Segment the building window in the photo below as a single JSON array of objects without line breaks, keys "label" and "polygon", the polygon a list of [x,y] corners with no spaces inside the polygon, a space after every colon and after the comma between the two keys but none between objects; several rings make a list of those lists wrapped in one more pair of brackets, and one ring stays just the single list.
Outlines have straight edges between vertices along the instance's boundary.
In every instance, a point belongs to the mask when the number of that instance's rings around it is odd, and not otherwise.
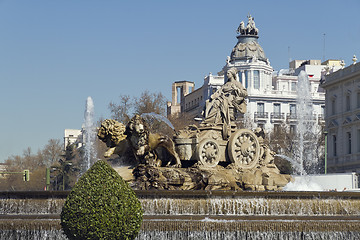
[{"label": "building window", "polygon": [[273,106],[274,108],[273,109],[275,114],[280,114],[281,112],[281,105],[279,103],[275,103]]},{"label": "building window", "polygon": [[257,103],[257,113],[256,111],[257,117],[261,118],[265,118],[265,114],[264,111],[265,111],[264,107],[264,103]]},{"label": "building window", "polygon": [[249,76],[250,75],[249,72],[251,72],[246,70],[245,73],[245,88],[248,88]]},{"label": "building window", "polygon": [[336,113],[336,99],[332,99],[331,104],[331,111],[332,115],[335,115]]},{"label": "building window", "polygon": [[181,103],[182,89],[182,87],[177,87],[176,89],[177,93],[177,97],[176,102],[177,100],[176,104],[177,104]]},{"label": "building window", "polygon": [[257,103],[257,112],[260,113],[264,113],[264,103]]},{"label": "building window", "polygon": [[350,94],[347,94],[346,97],[346,111],[350,111],[351,107],[350,102],[351,104],[350,98]]},{"label": "building window", "polygon": [[255,70],[254,73],[254,89],[260,89],[260,77],[259,70]]},{"label": "building window", "polygon": [[347,153],[350,154],[351,154],[351,132],[347,132],[347,146],[348,144],[347,149]]},{"label": "building window", "polygon": [[336,135],[333,135],[333,156],[337,156],[337,144]]},{"label": "building window", "polygon": [[295,116],[296,118],[296,104],[290,104],[290,116],[294,118]]},{"label": "building window", "polygon": [[321,105],[321,113],[324,117],[325,115],[325,105]]},{"label": "building window", "polygon": [[296,84],[296,82],[291,82],[291,91],[297,91]]},{"label": "building window", "polygon": [[242,72],[243,71],[239,71],[238,74],[239,78],[239,82],[243,84],[244,85],[243,81]]}]

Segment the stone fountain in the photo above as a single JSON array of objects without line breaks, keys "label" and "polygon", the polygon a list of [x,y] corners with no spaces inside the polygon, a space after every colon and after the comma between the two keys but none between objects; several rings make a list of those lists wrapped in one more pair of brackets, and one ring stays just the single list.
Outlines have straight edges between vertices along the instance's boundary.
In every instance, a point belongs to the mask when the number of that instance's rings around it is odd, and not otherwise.
[{"label": "stone fountain", "polygon": [[[247,90],[235,80],[236,70],[231,68],[227,74],[228,81],[211,98],[206,104],[203,122],[198,126],[189,126],[175,134],[173,138],[150,132],[143,118],[136,114],[126,126],[114,120],[108,119],[102,122],[97,135],[109,148],[104,157],[116,154],[127,164],[127,172],[118,170],[135,190],[144,211],[144,219],[138,239],[274,239],[360,239],[360,193],[352,192],[286,192],[280,191],[292,178],[288,175],[281,174],[274,162],[274,154],[264,142],[264,130],[237,129],[234,120],[235,112],[245,113]],[[0,192],[0,239],[65,239],[60,226],[60,216],[61,209],[69,192],[65,191],[42,191],[40,192]]]},{"label": "stone fountain", "polygon": [[260,128],[254,130],[237,128],[235,121],[235,113],[246,113],[246,103],[247,91],[236,79],[237,72],[236,67],[228,70],[227,81],[206,103],[204,114],[204,119],[199,126],[191,125],[179,131],[171,138],[150,132],[142,116],[135,115],[126,126],[114,120],[107,119],[102,124],[98,132],[98,136],[110,148],[105,154],[105,158],[117,153],[120,158],[124,158],[133,165],[134,169],[132,170],[133,178],[128,180],[132,187],[138,190],[249,190],[257,191],[274,190],[281,190],[291,179],[290,175],[281,174],[274,162],[274,152],[264,143],[265,135],[264,130]]}]

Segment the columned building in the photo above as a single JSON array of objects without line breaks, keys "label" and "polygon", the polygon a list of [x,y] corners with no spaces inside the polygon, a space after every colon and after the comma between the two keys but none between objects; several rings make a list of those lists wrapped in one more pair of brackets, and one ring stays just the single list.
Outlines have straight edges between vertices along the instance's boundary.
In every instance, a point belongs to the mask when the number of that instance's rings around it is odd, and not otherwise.
[{"label": "columned building", "polygon": [[326,91],[326,112],[325,119],[327,135],[327,160],[328,172],[360,172],[360,63],[356,63],[356,57],[353,58],[354,64],[325,76],[325,80],[321,85]]},{"label": "columned building", "polygon": [[169,115],[173,115],[184,111],[185,108],[184,103],[185,102],[184,97],[188,95],[193,92],[195,86],[194,82],[186,81],[177,81],[172,84],[172,103],[168,102],[167,109],[167,114]]},{"label": "columned building", "polygon": [[[296,126],[297,77],[301,70],[305,71],[310,81],[311,86],[309,90],[312,96],[313,112],[315,121],[323,121],[323,117],[325,106],[325,94],[319,86],[322,75],[325,70],[330,68],[330,64],[335,65],[340,68],[340,61],[334,60],[330,60],[323,63],[319,60],[294,60],[289,65],[289,69],[282,70],[275,72],[271,65],[258,41],[259,37],[258,30],[255,25],[254,18],[248,15],[248,22],[246,26],[242,21],[237,30],[237,42],[226,60],[226,64],[217,75],[210,74],[205,77],[203,85],[199,88],[181,97],[182,101],[180,105],[183,106],[179,111],[189,114],[194,117],[200,117],[205,105],[205,101],[218,89],[227,81],[225,72],[234,66],[238,71],[238,79],[248,91],[247,113],[244,116],[250,120],[246,122],[254,123],[252,127],[259,126],[269,130],[286,122]],[[173,96],[173,102],[168,104],[168,109],[177,104],[174,100],[174,93]]]}]

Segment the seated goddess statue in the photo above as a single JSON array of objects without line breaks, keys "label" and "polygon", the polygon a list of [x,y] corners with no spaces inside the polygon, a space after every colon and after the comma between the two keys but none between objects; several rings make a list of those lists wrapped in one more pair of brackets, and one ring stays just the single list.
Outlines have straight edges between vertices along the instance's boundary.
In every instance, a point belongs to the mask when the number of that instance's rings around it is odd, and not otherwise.
[{"label": "seated goddess statue", "polygon": [[247,91],[240,82],[236,80],[237,72],[237,68],[232,68],[227,71],[227,81],[221,88],[211,95],[210,99],[206,101],[204,116],[205,119],[203,123],[207,125],[211,124],[215,125],[219,124],[223,124],[223,128],[226,128],[231,125],[231,122],[235,120],[235,115],[236,111],[242,113],[246,113],[246,103],[245,99],[247,96]]}]

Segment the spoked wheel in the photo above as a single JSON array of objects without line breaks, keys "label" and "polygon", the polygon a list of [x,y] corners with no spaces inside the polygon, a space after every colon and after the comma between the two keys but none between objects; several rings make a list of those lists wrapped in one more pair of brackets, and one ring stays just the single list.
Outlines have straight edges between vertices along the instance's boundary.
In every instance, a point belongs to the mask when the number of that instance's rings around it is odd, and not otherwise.
[{"label": "spoked wheel", "polygon": [[215,167],[219,162],[220,158],[219,146],[217,142],[215,140],[211,139],[203,139],[199,144],[197,150],[197,156],[198,160],[203,166],[211,168],[211,167]]},{"label": "spoked wheel", "polygon": [[239,167],[245,169],[249,169],[253,168],[257,164],[259,160],[260,150],[260,145],[256,135],[251,131],[247,129],[240,129],[233,133],[229,140],[228,147],[228,154],[231,162],[235,163]]}]

